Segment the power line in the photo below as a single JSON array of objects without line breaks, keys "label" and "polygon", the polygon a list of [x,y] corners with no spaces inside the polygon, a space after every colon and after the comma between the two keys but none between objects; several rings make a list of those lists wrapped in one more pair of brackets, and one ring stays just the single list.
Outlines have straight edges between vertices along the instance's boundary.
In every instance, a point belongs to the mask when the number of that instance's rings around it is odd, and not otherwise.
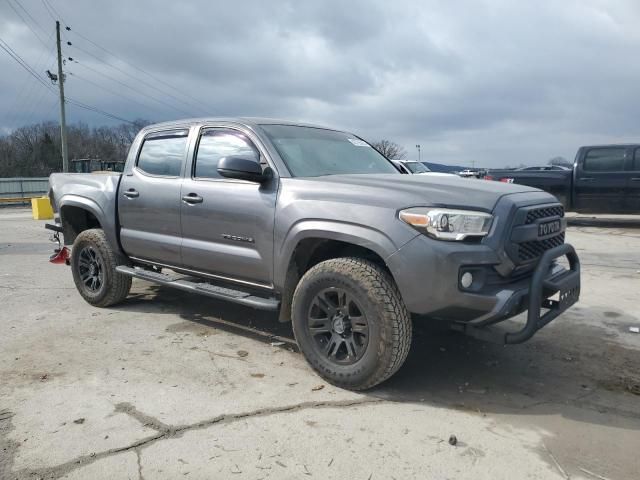
[{"label": "power line", "polygon": [[[7,118],[12,118],[18,109],[22,106],[23,110],[28,110],[32,107],[34,87],[37,88],[38,83],[31,77],[28,77],[26,81],[23,81],[20,89],[18,93],[15,97],[12,105],[7,114]],[[51,54],[55,48],[55,44],[52,44],[49,53],[43,50],[35,64],[36,66],[34,70],[37,72],[42,72],[47,63],[47,54]],[[52,59],[52,64],[51,69],[55,60],[55,59]],[[51,40],[52,33],[48,40]]]},{"label": "power line", "polygon": [[[94,54],[68,41],[68,45],[94,58],[100,62],[118,71],[136,81],[153,89],[162,94],[170,97],[179,102],[183,105],[189,108],[193,108],[194,105],[179,98],[170,93],[163,90],[139,77],[135,76],[123,69],[122,69],[115,65],[100,58]],[[206,113],[207,111],[196,105],[199,110]]]},{"label": "power line", "polygon": [[50,88],[46,81],[41,77],[37,73],[33,68],[28,65],[26,61],[15,52],[7,43],[7,42],[0,38],[0,47],[4,50],[21,66],[32,76],[40,83],[44,85],[45,87]]},{"label": "power line", "polygon": [[202,100],[194,97],[185,92],[181,89],[174,86],[144,69],[121,58],[119,56],[85,36],[67,26],[68,31],[69,31],[76,35],[125,64],[146,75],[157,82],[173,90],[181,95],[194,101],[198,104],[203,104]]},{"label": "power line", "polygon": [[105,77],[137,93],[138,94],[153,100],[177,111],[188,115],[189,113],[166,102],[154,96],[137,89],[109,75],[99,71],[91,67],[84,63],[79,62],[74,59],[73,62],[78,64],[85,68],[94,72],[101,76]]},{"label": "power line", "polygon": [[[14,6],[11,2],[11,0],[6,0],[10,7],[28,28],[43,45],[45,48],[49,48],[45,42],[26,20],[22,15]],[[25,12],[38,27],[42,30],[42,29],[26,10],[19,2],[18,0],[14,0],[19,7]]]},{"label": "power line", "polygon": [[132,124],[136,123],[126,119],[97,108],[76,100],[66,96],[66,103],[73,105],[80,108],[95,112],[107,117],[127,123]]},{"label": "power line", "polygon": [[[10,119],[16,112],[22,102],[23,94],[27,93],[24,109],[29,111],[31,102],[29,102],[34,85],[33,81],[28,81],[23,83],[18,94],[15,97],[15,101],[7,114]],[[44,66],[43,59],[49,48],[50,43],[45,42],[42,38],[26,19],[14,6],[10,0],[7,0],[7,3],[24,24],[34,35],[46,49],[41,54],[36,64],[36,71],[39,72]],[[36,27],[40,29],[46,36],[47,32],[35,19],[25,7],[20,2],[20,0],[14,0],[15,4],[20,8]],[[50,42],[53,31],[48,38],[49,42]]]},{"label": "power line", "polygon": [[20,0],[13,0],[31,20],[46,36],[47,32],[29,12],[20,2]]},{"label": "power line", "polygon": [[[25,106],[23,110],[25,113],[24,118],[26,118],[26,124],[30,124],[34,115],[35,115],[38,110],[38,106],[42,105],[42,103],[49,92],[50,91],[46,89],[42,89],[39,91],[39,95],[35,95],[32,97],[33,101],[31,102],[29,107]],[[53,95],[49,98],[55,98]]]},{"label": "power line", "polygon": [[54,22],[57,20],[62,20],[62,18],[56,18],[56,17],[53,13],[53,11],[50,4],[44,0],[42,0],[42,3],[47,11],[47,12],[51,18]]},{"label": "power line", "polygon": [[151,108],[157,111],[157,107],[152,107],[148,105],[143,104],[132,98],[124,95],[108,88],[82,76],[75,73],[69,71],[68,73],[74,77],[79,79],[101,89],[110,93],[115,96],[119,97],[123,99],[137,104],[145,108]]},{"label": "power line", "polygon": [[[55,94],[55,91],[49,83],[41,77],[38,74],[20,55],[15,52],[7,42],[0,38],[0,47],[24,69],[40,83]],[[119,120],[127,123],[134,124],[133,122],[95,107],[71,98],[67,97],[66,102],[81,108],[95,112],[113,119]],[[63,79],[59,77],[58,81],[63,81]]]},{"label": "power line", "polygon": [[[66,22],[64,21],[62,17],[59,13],[55,8],[52,3],[51,3],[46,0],[42,0],[42,2],[49,13],[52,17],[54,21],[57,20],[61,20],[63,24],[65,24],[66,27]],[[51,14],[51,11],[53,11],[57,17],[56,19],[55,16]]]},{"label": "power line", "polygon": [[[161,89],[130,74],[110,63],[97,57],[89,52],[72,44],[71,45],[89,55],[129,76],[137,81],[142,83],[192,108],[196,108],[205,113],[211,113],[200,106],[203,104],[209,108],[214,108],[197,98],[196,98],[171,84],[136,65],[121,58],[113,52],[87,37],[79,32],[71,29],[71,28],[50,0],[42,0],[50,16],[55,19],[55,14],[60,19],[65,26],[67,31],[71,32],[97,48],[103,51],[115,59],[144,74],[153,80],[167,87],[180,95],[183,99],[181,99]],[[182,113],[187,113],[183,109]],[[190,99],[191,101],[184,99]]]}]

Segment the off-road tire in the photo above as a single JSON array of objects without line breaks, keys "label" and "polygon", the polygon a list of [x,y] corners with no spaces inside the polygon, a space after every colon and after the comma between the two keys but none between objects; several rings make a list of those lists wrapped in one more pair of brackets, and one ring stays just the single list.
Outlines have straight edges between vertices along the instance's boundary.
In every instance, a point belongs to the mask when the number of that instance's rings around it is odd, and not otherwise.
[{"label": "off-road tire", "polygon": [[[75,285],[82,297],[90,304],[97,307],[107,307],[122,302],[127,296],[130,290],[132,281],[131,277],[116,272],[116,266],[125,263],[111,248],[102,229],[90,229],[82,232],[77,236],[72,247],[71,260],[71,268]],[[93,251],[102,262],[102,272],[103,280],[100,287],[93,292],[82,280],[79,266],[81,252],[88,247]]]},{"label": "off-road tire", "polygon": [[[327,260],[316,265],[305,273],[298,284],[293,297],[292,310],[292,322],[294,334],[299,347],[309,364],[328,382],[339,387],[352,390],[366,390],[384,381],[394,374],[404,363],[410,348],[412,333],[412,325],[410,317],[395,283],[388,272],[372,262],[359,258],[347,257]],[[333,288],[343,289],[362,306],[369,325],[369,337],[368,344],[362,358],[350,365],[340,365],[325,357],[319,352],[309,326],[308,316],[315,297],[321,292]]]}]

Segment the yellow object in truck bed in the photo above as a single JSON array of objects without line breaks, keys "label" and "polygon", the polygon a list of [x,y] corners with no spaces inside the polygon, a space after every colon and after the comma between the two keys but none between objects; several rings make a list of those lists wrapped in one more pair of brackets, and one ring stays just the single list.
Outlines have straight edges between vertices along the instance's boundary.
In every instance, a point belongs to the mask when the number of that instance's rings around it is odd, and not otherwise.
[{"label": "yellow object in truck bed", "polygon": [[31,199],[33,219],[40,220],[54,219],[53,210],[48,197],[41,197],[37,198],[33,198]]}]

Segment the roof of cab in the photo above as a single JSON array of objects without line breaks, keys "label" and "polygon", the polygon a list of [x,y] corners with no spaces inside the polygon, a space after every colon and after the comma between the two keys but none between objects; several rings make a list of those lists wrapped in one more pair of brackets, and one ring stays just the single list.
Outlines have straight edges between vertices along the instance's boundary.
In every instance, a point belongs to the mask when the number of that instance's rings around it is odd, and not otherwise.
[{"label": "roof of cab", "polygon": [[254,117],[202,117],[200,118],[192,118],[175,120],[153,124],[146,126],[141,130],[148,130],[160,128],[184,127],[206,123],[221,122],[236,123],[245,125],[251,127],[262,125],[281,125],[300,126],[323,129],[330,130],[336,130],[336,129],[314,124],[303,122],[270,118]]}]

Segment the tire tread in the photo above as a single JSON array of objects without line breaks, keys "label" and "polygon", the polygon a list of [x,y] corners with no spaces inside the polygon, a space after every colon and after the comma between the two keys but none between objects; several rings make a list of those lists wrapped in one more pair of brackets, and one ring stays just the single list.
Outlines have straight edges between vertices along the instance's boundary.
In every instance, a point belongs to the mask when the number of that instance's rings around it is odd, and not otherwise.
[{"label": "tire tread", "polygon": [[372,297],[380,300],[377,306],[381,315],[381,331],[383,340],[390,346],[390,353],[385,352],[375,371],[360,383],[355,384],[350,381],[341,381],[329,376],[330,372],[324,372],[320,365],[307,355],[307,359],[323,378],[336,385],[353,390],[364,390],[369,389],[391,377],[402,365],[406,359],[411,346],[412,326],[410,315],[392,278],[386,271],[371,261],[356,257],[342,257],[324,261],[309,269],[303,276],[294,295],[292,312],[296,311],[296,304],[300,297],[298,288],[302,288],[315,277],[319,275],[337,273],[347,276],[359,283]]},{"label": "tire tread", "polygon": [[105,267],[108,271],[107,290],[105,295],[97,299],[92,298],[85,295],[74,270],[74,280],[80,293],[87,302],[98,307],[108,307],[122,302],[128,295],[131,287],[132,281],[131,277],[121,274],[115,270],[116,266],[124,264],[120,256],[115,253],[108,242],[105,234],[102,229],[95,228],[83,231],[78,235],[74,243],[74,251],[79,244],[84,242],[93,244],[100,252],[105,263]]}]

